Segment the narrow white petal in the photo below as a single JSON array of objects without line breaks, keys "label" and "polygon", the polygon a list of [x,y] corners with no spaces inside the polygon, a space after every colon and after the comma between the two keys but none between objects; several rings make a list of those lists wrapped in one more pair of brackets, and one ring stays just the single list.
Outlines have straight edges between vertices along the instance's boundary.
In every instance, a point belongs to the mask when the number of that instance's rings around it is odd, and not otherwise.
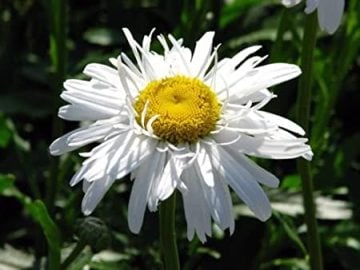
[{"label": "narrow white petal", "polygon": [[198,168],[201,175],[204,181],[209,187],[213,187],[215,185],[214,180],[214,175],[212,171],[212,167],[210,158],[206,152],[205,148],[203,147],[201,147],[196,161],[198,166],[195,168]]},{"label": "narrow white petal", "polygon": [[278,187],[279,183],[279,179],[275,176],[269,172],[262,168],[250,159],[245,156],[234,149],[230,146],[225,146],[226,151],[245,169],[250,174],[251,174],[256,181],[269,187],[275,188]]},{"label": "narrow white petal", "polygon": [[230,96],[235,95],[239,98],[245,97],[250,95],[256,92],[284,82],[294,78],[300,75],[301,71],[299,67],[295,65],[282,63],[275,63],[262,66],[255,68],[250,71],[230,89]]},{"label": "narrow white petal", "polygon": [[88,144],[92,142],[97,141],[105,137],[112,129],[112,125],[93,125],[95,126],[91,126],[87,129],[78,131],[78,132],[73,134],[69,136],[67,140],[67,144],[71,147],[80,147],[84,145]]},{"label": "narrow white petal", "polygon": [[[161,153],[157,153],[150,158],[154,159],[152,161],[153,167],[151,171],[152,172],[148,172],[148,176],[149,180],[147,180],[151,182],[151,190],[148,199],[148,204],[149,210],[153,212],[157,210],[157,207],[160,199],[158,195],[158,188],[161,183],[161,180],[166,161],[167,153],[163,153],[159,152]],[[156,155],[157,157],[158,155],[158,160],[154,160]]]},{"label": "narrow white petal", "polygon": [[195,231],[201,242],[205,243],[206,239],[206,235],[211,236],[212,231],[211,228],[211,215],[207,203],[205,199],[199,182],[196,178],[196,174],[193,167],[191,167],[183,172],[183,176],[182,178],[188,188],[188,192],[182,192],[183,203],[184,205],[185,216],[187,223],[187,236],[190,241],[193,237]]},{"label": "narrow white petal", "polygon": [[254,53],[259,50],[262,47],[257,45],[256,46],[252,46],[244,49],[239,52],[229,59],[226,58],[222,60],[218,63],[218,68],[217,72],[224,75],[224,76],[229,74],[229,73],[234,71],[238,65],[239,65],[250,55]]},{"label": "narrow white petal", "polygon": [[105,194],[114,182],[116,180],[112,178],[111,177],[107,175],[103,177],[103,178],[91,183],[86,189],[86,192],[84,197],[82,201],[82,212],[86,215],[90,215],[96,207]]},{"label": "narrow white petal", "polygon": [[315,11],[316,8],[318,7],[319,3],[320,0],[306,0],[306,6],[305,11],[308,15],[309,14]]},{"label": "narrow white petal", "polygon": [[131,192],[128,209],[128,221],[130,230],[134,233],[138,233],[140,230],[142,225],[146,207],[149,197],[152,199],[151,191],[155,181],[160,175],[161,171],[163,168],[163,163],[165,154],[155,151],[152,157],[148,158],[137,171],[133,186]]},{"label": "narrow white petal", "polygon": [[311,151],[311,147],[304,143],[304,139],[278,140],[270,138],[257,137],[253,137],[243,134],[239,140],[232,145],[239,151],[253,156],[265,158],[278,159],[291,159],[299,157]]},{"label": "narrow white petal", "polygon": [[259,112],[251,112],[250,110],[250,112],[246,114],[246,116],[240,119],[229,122],[229,128],[236,130],[240,132],[253,135],[260,134],[265,134],[271,132],[272,132],[277,129],[278,129],[278,125],[275,124],[275,123],[268,120],[264,117],[262,117],[257,113]]},{"label": "narrow white petal", "polygon": [[158,197],[160,201],[163,201],[170,197],[171,195],[174,191],[177,185],[181,180],[180,179],[181,174],[182,174],[185,163],[186,162],[182,159],[176,158],[176,156],[172,155],[166,164],[156,191]]},{"label": "narrow white petal", "polygon": [[89,158],[84,161],[81,168],[75,173],[70,182],[70,185],[73,186],[75,185],[83,179],[86,179],[87,182],[91,182],[104,176],[107,165],[112,154],[117,147],[117,144],[122,140],[122,136],[126,136],[122,133],[121,135],[108,140],[100,144],[91,150],[88,154]]},{"label": "narrow white petal", "polygon": [[296,5],[302,1],[300,0],[282,0],[282,4],[287,7],[290,8],[288,7],[292,7]]},{"label": "narrow white petal", "polygon": [[110,162],[108,168],[107,173],[116,175],[116,178],[121,178],[123,177],[134,169],[138,167],[144,159],[153,153],[156,145],[153,139],[145,137],[135,137],[131,138],[125,146],[121,145],[116,151],[116,153]]},{"label": "narrow white petal", "polygon": [[295,123],[281,116],[266,112],[262,111],[258,111],[257,113],[265,117],[265,119],[267,119],[279,126],[283,128],[296,133],[303,136],[304,134],[305,136],[305,132],[302,127],[301,127]]},{"label": "narrow white petal", "polygon": [[271,215],[271,208],[270,203],[266,195],[258,183],[248,171],[243,168],[240,163],[233,159],[231,155],[225,150],[221,147],[217,147],[218,155],[214,155],[215,160],[219,156],[219,160],[216,160],[218,164],[219,171],[224,177],[232,188],[237,194],[254,213],[256,217],[263,221],[267,220]]},{"label": "narrow white petal", "polygon": [[193,76],[197,76],[200,74],[201,70],[205,65],[205,64],[210,56],[212,49],[213,40],[215,32],[206,32],[196,43],[195,49],[191,61],[191,68],[192,74]]},{"label": "narrow white petal", "polygon": [[84,96],[86,93],[95,97],[104,98],[111,98],[114,100],[120,101],[124,99],[124,97],[123,92],[109,84],[93,79],[89,81],[74,79],[69,79],[65,81],[63,85],[66,90],[72,92],[82,92]]},{"label": "narrow white petal", "polygon": [[113,95],[108,91],[107,95],[102,95],[100,91],[99,90],[100,93],[93,92],[87,91],[89,92],[77,91],[65,91],[61,94],[61,98],[71,103],[79,104],[88,103],[93,103],[106,108],[112,109],[118,112],[124,103],[124,100],[118,97],[119,96],[115,94],[115,91]]},{"label": "narrow white petal", "polygon": [[234,219],[232,211],[232,204],[231,199],[228,188],[224,182],[221,176],[216,171],[211,168],[211,173],[214,180],[212,186],[208,185],[205,180],[205,175],[201,174],[201,172],[199,164],[195,164],[194,166],[199,180],[204,197],[206,201],[212,217],[217,225],[223,230],[229,227],[231,234],[234,229]]},{"label": "narrow white petal", "polygon": [[73,134],[74,134],[80,130],[82,130],[86,129],[86,127],[84,128],[77,129],[62,136],[56,139],[49,147],[50,154],[56,156],[61,155],[67,152],[73,151],[74,150],[78,148],[76,147],[69,147],[67,143],[67,138]]},{"label": "narrow white petal", "polygon": [[[127,157],[128,157],[128,153],[132,151],[136,151],[137,146],[139,145],[140,141],[132,132],[129,132],[126,138],[124,138],[124,139],[119,146],[115,151],[114,155],[111,160],[108,167],[107,172],[108,173],[110,174],[117,175],[118,171],[118,167],[119,168],[121,163],[126,163],[128,162]],[[140,153],[139,151],[136,152]],[[137,158],[137,154],[136,157],[134,158]],[[120,161],[125,160],[122,162]]]},{"label": "narrow white petal", "polygon": [[[109,126],[98,126],[92,125],[85,127],[79,128],[73,131],[68,133],[57,139],[50,145],[49,150],[52,155],[60,155],[64,153],[72,151],[80,147],[92,142],[97,141],[105,137],[107,133],[112,128]],[[76,143],[72,144],[71,143],[74,139]]]},{"label": "narrow white petal", "polygon": [[88,64],[85,68],[83,72],[85,74],[92,78],[94,78],[98,80],[107,84],[111,84],[114,87],[118,89],[122,89],[121,83],[119,78],[117,74],[117,70],[111,67],[102,64],[92,63],[93,64]]},{"label": "narrow white petal", "polygon": [[191,56],[191,52],[188,48],[182,47],[178,41],[171,35],[168,36],[168,37],[170,41],[173,46],[172,48],[166,56],[166,60],[165,61],[169,63],[172,71],[175,74],[181,73],[182,74],[191,76],[190,66]]},{"label": "narrow white petal", "polygon": [[256,92],[249,95],[245,97],[239,98],[236,97],[238,96],[233,96],[231,99],[231,103],[233,103],[243,105],[247,104],[250,100],[253,103],[261,102],[262,101],[274,95],[267,89],[263,89],[261,90]]},{"label": "narrow white petal", "polygon": [[59,108],[58,114],[59,118],[70,121],[95,121],[115,116],[118,112],[94,105],[89,106],[85,105],[80,105],[76,104],[78,105],[66,105]]},{"label": "narrow white petal", "polygon": [[319,24],[322,30],[324,30],[330,34],[333,34],[337,29],[339,27],[344,10],[345,2],[344,0],[319,0],[318,13]]}]

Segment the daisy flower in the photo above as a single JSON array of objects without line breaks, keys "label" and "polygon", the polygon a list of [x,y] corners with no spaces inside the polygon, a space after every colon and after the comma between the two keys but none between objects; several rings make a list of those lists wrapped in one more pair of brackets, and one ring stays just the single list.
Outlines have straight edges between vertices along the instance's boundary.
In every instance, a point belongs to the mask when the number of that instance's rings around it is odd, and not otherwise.
[{"label": "daisy flower", "polygon": [[163,35],[156,36],[164,50],[162,55],[150,50],[152,33],[144,37],[141,44],[137,43],[128,29],[123,29],[132,51],[134,61],[124,53],[110,60],[113,67],[100,64],[88,64],[83,73],[90,77],[89,81],[72,79],[65,81],[61,97],[70,104],[59,108],[59,117],[69,121],[91,121],[89,125],[75,130],[55,140],[50,147],[51,155],[60,155],[94,142],[100,143],[90,151],[79,155],[86,158],[81,167],[70,181],[71,187],[83,180],[84,197],[82,203],[82,210],[85,215],[90,215],[112,184],[130,174],[133,181],[128,208],[128,221],[130,230],[136,234],[140,231],[147,205],[150,211],[156,211],[159,204],[178,190],[182,195],[189,240],[196,234],[203,243],[212,232],[211,219],[223,230],[235,231],[229,186],[262,222],[271,216],[270,203],[260,184],[270,187],[278,187],[279,181],[275,176],[255,164],[248,156],[276,159],[290,159],[300,157],[311,159],[312,153],[304,138],[298,138],[294,134],[304,135],[304,130],[289,119],[261,110],[275,96],[267,88],[298,76],[302,71],[295,65],[280,63],[258,66],[266,57],[252,56],[261,46],[253,46],[241,51],[231,58],[218,60],[216,47],[212,47],[214,32],[207,32],[198,40],[193,52],[182,45],[182,40],[169,35],[167,40]]},{"label": "daisy flower", "polygon": [[[330,34],[333,34],[337,29],[339,27],[344,10],[345,0],[306,0],[306,4],[305,13],[309,14],[313,12],[317,9],[318,13],[318,19],[320,28]],[[287,7],[291,7],[301,2],[301,0],[282,0],[282,4]]]}]

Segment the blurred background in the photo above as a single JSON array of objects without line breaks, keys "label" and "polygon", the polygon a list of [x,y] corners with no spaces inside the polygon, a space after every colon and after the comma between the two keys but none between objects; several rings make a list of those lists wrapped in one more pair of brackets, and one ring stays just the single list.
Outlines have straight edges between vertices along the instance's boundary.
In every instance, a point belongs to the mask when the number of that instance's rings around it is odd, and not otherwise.
[{"label": "blurred background", "polygon": [[[80,125],[74,122],[65,122],[57,118],[57,111],[62,102],[59,96],[62,90],[62,81],[67,78],[86,78],[81,73],[85,65],[92,62],[107,63],[109,58],[130,50],[120,28],[128,27],[138,41],[155,27],[155,34],[168,33],[184,38],[184,44],[192,48],[205,31],[216,30],[215,44],[220,44],[219,59],[232,56],[241,49],[257,44],[262,45],[259,55],[270,55],[265,62],[285,62],[299,64],[304,17],[303,4],[288,10],[279,1],[259,0],[181,0],[177,1],[165,0],[1,0],[0,7],[0,269],[45,269],[48,260],[59,260],[60,251],[64,259],[83,241],[88,241],[68,269],[162,269],[159,251],[158,213],[147,213],[140,235],[131,234],[127,225],[127,207],[131,181],[118,181],[108,192],[90,219],[84,220],[80,206],[83,193],[80,185],[70,189],[68,182],[83,159],[74,153],[55,159],[49,155],[48,146],[56,137]],[[318,210],[317,216],[326,269],[360,269],[360,116],[360,75],[360,20],[360,1],[352,0],[347,3],[342,25],[332,37],[319,30],[315,61],[310,140],[315,155],[312,165]],[[177,205],[177,233],[182,269],[308,269],[306,242],[300,179],[296,171],[295,161],[271,161],[258,159],[259,163],[281,179],[281,188],[267,191],[274,210],[273,216],[266,224],[254,219],[245,206],[234,196],[234,210],[237,217],[235,233],[231,237],[214,226],[214,235],[204,246],[197,238],[190,242],[186,238],[186,228],[181,199]],[[297,85],[296,79],[271,89],[279,96],[264,109],[294,120]],[[160,52],[160,45],[154,40],[153,49]]]}]

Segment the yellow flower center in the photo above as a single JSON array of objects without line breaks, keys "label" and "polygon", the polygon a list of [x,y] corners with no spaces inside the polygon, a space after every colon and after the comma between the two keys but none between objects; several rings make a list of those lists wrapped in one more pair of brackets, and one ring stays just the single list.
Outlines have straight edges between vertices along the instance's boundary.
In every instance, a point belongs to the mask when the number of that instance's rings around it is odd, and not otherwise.
[{"label": "yellow flower center", "polygon": [[140,93],[134,104],[134,108],[138,114],[136,121],[141,125],[141,116],[145,106],[148,102],[145,119],[145,125],[153,117],[157,115],[158,117],[152,124],[154,134],[166,141],[176,144],[188,142],[193,143],[209,134],[214,129],[220,113],[221,107],[216,95],[211,88],[206,85],[201,81],[197,79],[178,75],[173,77],[163,79],[150,82]]}]

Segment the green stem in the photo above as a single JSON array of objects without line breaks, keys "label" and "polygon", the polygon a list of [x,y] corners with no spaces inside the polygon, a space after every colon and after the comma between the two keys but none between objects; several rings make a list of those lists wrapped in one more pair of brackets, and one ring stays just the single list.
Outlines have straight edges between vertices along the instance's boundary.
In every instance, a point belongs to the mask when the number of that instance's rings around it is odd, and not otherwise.
[{"label": "green stem", "polygon": [[[50,55],[52,63],[53,75],[52,81],[53,101],[53,110],[54,114],[53,116],[52,139],[59,137],[62,133],[63,129],[63,122],[56,116],[60,101],[59,94],[62,88],[62,84],[65,78],[67,62],[67,52],[66,48],[67,30],[67,0],[52,0],[49,6],[50,10],[49,14],[50,18],[49,18],[51,27],[50,38]],[[50,168],[50,174],[47,183],[46,191],[47,191],[45,200],[50,213],[54,213],[54,200],[55,200],[58,187],[59,177],[59,158],[52,158]]]},{"label": "green stem", "polygon": [[279,25],[277,29],[276,37],[271,49],[270,56],[270,62],[275,62],[280,60],[281,58],[283,47],[283,40],[285,32],[288,30],[289,26],[289,13],[288,9],[284,9],[281,14]]},{"label": "green stem", "polygon": [[74,260],[79,256],[86,246],[86,244],[85,242],[80,240],[72,251],[62,264],[61,267],[62,270],[63,270],[67,269]]},{"label": "green stem", "polygon": [[[313,59],[316,41],[317,25],[317,16],[316,12],[314,12],[306,17],[302,49],[301,62],[301,66],[303,73],[299,81],[298,97],[297,102],[297,115],[299,124],[308,132],[309,128],[310,105],[311,101],[311,92],[313,69]],[[322,270],[323,268],[321,248],[316,219],[316,208],[313,193],[314,189],[312,180],[311,167],[309,162],[303,159],[298,159],[297,162],[298,170],[302,180],[303,194],[303,200],[305,211],[305,220],[307,228],[307,233],[308,247],[310,259],[310,265],[312,270]]]},{"label": "green stem", "polygon": [[162,252],[162,256],[165,266],[165,270],[180,270],[180,266],[177,247],[176,241],[175,220],[176,192],[170,198],[160,204],[160,243]]}]

